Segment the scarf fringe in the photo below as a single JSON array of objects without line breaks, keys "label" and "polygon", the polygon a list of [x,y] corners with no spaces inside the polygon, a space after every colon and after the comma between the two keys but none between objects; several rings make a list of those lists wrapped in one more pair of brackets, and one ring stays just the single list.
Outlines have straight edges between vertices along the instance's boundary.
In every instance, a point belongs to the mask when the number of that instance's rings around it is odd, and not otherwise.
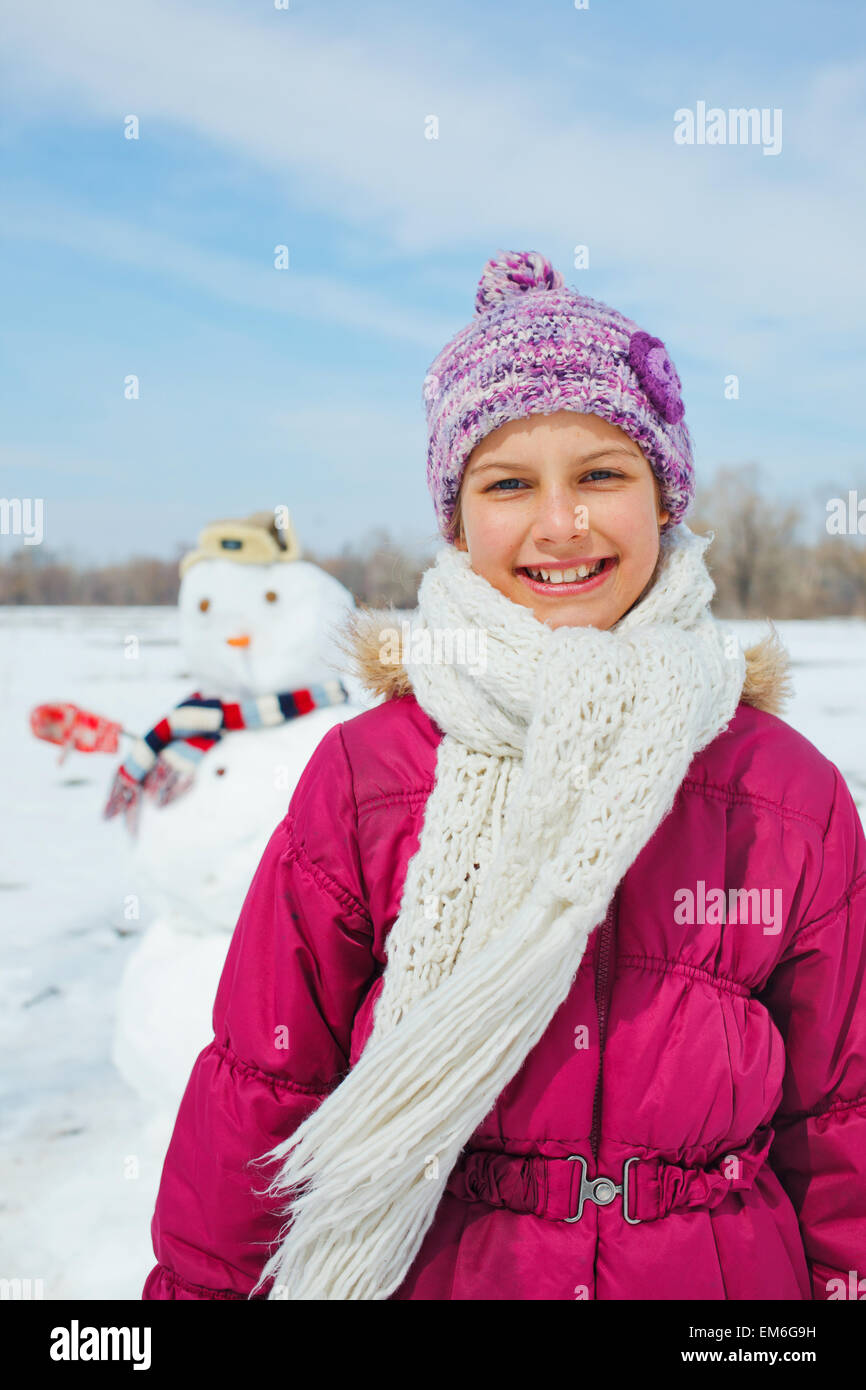
[{"label": "scarf fringe", "polygon": [[[488,1093],[499,1093],[547,1026],[547,1018],[565,998],[585,949],[588,932],[576,930],[569,915],[556,916],[556,899],[550,894],[545,905],[530,905],[491,949],[491,958],[477,954],[417,1005],[396,1030],[371,1041],[339,1087],[347,1117],[338,1130],[329,1123],[322,1103],[288,1139],[259,1161],[282,1159],[282,1166],[266,1195],[294,1189],[290,1223],[280,1234],[280,1241],[291,1230],[291,1245],[270,1258],[255,1289],[274,1277],[270,1297],[294,1300],[339,1299],[387,1299],[401,1283],[429,1225],[431,1204],[436,1207],[463,1146],[467,1121],[474,1130],[489,1111]],[[508,979],[519,979],[526,952],[532,952],[544,971],[524,999],[536,1022],[531,1028],[511,1013],[493,1035],[484,1022]],[[450,1041],[437,1055],[437,1064],[448,1077],[447,1089],[433,1073],[407,1095],[405,1078],[430,1067],[431,1029],[440,1010],[448,1013]],[[456,1107],[467,1116],[456,1130],[451,1118]]]}]

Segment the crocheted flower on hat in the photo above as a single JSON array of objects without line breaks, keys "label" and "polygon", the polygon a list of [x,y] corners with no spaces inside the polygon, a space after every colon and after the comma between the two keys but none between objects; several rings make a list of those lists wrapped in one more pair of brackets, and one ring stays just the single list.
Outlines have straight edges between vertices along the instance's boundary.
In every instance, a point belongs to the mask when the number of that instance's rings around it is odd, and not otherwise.
[{"label": "crocheted flower on hat", "polygon": [[475,301],[475,314],[482,314],[503,302],[506,298],[529,290],[542,289],[558,289],[564,286],[563,277],[542,254],[534,252],[500,252],[486,263],[478,284]]},{"label": "crocheted flower on hat", "polygon": [[629,342],[628,360],[648,398],[658,413],[669,423],[674,424],[682,418],[685,409],[681,396],[682,384],[662,341],[642,331],[632,333]]}]

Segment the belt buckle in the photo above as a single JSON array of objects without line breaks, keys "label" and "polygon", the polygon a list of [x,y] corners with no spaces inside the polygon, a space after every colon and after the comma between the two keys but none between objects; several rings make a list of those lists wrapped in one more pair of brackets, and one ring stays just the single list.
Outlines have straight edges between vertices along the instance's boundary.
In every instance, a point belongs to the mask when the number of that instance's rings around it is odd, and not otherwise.
[{"label": "belt buckle", "polygon": [[610,1178],[601,1176],[591,1181],[587,1180],[587,1161],[581,1154],[567,1155],[567,1161],[577,1160],[582,1164],[577,1214],[561,1219],[570,1223],[578,1221],[581,1217],[585,1200],[591,1200],[601,1207],[610,1204],[619,1193],[623,1197],[623,1216],[628,1224],[642,1224],[642,1220],[629,1215],[628,1209],[629,1187],[629,1166],[640,1161],[639,1156],[632,1157],[625,1161],[623,1168],[622,1183],[618,1185]]}]

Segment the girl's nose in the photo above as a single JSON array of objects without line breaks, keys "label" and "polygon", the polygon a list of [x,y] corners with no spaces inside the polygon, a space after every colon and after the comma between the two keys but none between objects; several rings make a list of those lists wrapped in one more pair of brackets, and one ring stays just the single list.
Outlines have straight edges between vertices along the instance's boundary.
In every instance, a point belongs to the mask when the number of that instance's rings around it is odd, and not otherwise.
[{"label": "girl's nose", "polygon": [[226,638],[227,644],[237,647],[249,647],[252,638],[247,634]]},{"label": "girl's nose", "polygon": [[549,500],[541,506],[535,521],[535,529],[540,539],[555,540],[570,539],[576,535],[582,535],[588,528],[587,506],[575,504],[573,498],[562,498],[556,497]]}]

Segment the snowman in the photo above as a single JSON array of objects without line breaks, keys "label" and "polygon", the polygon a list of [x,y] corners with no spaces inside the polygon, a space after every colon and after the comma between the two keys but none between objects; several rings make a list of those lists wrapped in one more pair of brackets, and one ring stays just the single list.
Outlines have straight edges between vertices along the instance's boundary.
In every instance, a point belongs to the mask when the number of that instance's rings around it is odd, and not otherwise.
[{"label": "snowman", "polygon": [[268,839],[287,811],[292,792],[313,751],[329,729],[371,706],[360,682],[341,671],[336,632],[355,602],[350,592],[326,571],[304,560],[285,508],[235,521],[216,522],[202,530],[197,548],[180,560],[180,642],[197,689],[135,744],[118,773],[105,812],[108,817],[122,808],[137,831],[134,858],[140,901],[156,914],[127,963],[118,994],[112,1060],[128,1083],[164,1118],[175,1113],[195,1058],[212,1037],[212,1007],[232,932]]}]

